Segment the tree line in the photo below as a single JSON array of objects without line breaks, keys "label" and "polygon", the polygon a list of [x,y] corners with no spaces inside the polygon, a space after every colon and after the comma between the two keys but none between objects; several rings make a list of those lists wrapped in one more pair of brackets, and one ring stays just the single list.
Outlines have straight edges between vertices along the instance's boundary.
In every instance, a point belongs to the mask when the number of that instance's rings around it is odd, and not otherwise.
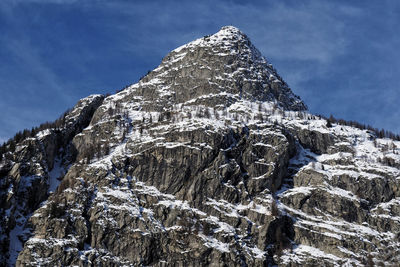
[{"label": "tree line", "polygon": [[[26,139],[26,138],[35,137],[38,132],[48,129],[54,129],[55,131],[59,130],[65,126],[67,114],[72,110],[68,108],[58,119],[53,122],[46,122],[41,124],[37,127],[33,127],[32,129],[25,129],[16,133],[15,135],[6,142],[0,145],[0,162],[3,158],[7,152],[14,152],[17,144]],[[340,125],[351,126],[363,130],[368,130],[373,133],[379,138],[391,138],[389,139],[400,141],[400,135],[384,129],[375,128],[370,125],[363,124],[356,121],[349,121],[342,119],[338,119],[331,115],[327,118],[319,114],[318,116],[327,120],[326,127],[332,127],[333,123]],[[207,109],[205,110],[198,110],[195,115],[199,117],[211,118],[211,112]],[[167,120],[171,119],[174,115],[169,111],[160,114],[158,121]],[[109,109],[113,114],[118,110],[118,106],[114,109]],[[217,120],[219,117],[219,115],[214,109],[214,115]]]},{"label": "tree line", "polygon": [[343,119],[338,119],[336,118],[332,115],[328,118],[321,116],[327,120],[327,127],[332,127],[332,123],[333,123],[341,125],[354,127],[363,130],[368,130],[376,135],[376,137],[381,138],[389,138],[393,140],[400,141],[400,135],[384,129],[381,129],[375,128],[370,125],[363,124],[356,121],[352,121],[352,120],[348,121]]},{"label": "tree line", "polygon": [[8,152],[14,152],[17,144],[26,139],[35,137],[37,133],[44,130],[51,129],[59,130],[64,127],[66,122],[66,118],[71,109],[69,109],[63,113],[59,118],[52,122],[48,122],[43,123],[36,127],[32,127],[31,129],[25,129],[16,133],[14,136],[0,146],[0,160],[2,160],[4,155]]}]

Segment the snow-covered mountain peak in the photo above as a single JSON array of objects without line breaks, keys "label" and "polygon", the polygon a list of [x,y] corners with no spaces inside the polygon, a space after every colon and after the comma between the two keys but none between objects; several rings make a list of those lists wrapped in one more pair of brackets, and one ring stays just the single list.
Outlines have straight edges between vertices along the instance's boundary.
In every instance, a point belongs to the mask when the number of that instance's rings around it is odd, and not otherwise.
[{"label": "snow-covered mountain peak", "polygon": [[[233,100],[245,99],[252,101],[266,101],[273,102],[282,108],[288,110],[305,110],[306,106],[299,97],[295,95],[275,70],[252,44],[247,36],[238,29],[232,26],[226,26],[213,35],[208,35],[186,44],[170,52],[156,69],[150,72],[138,83],[128,88],[131,94],[144,96],[148,101],[160,103],[165,106],[193,101],[200,97],[213,98],[209,105],[228,105]],[[220,95],[228,95],[231,100],[227,102],[226,98]],[[216,95],[218,99],[214,99]]]},{"label": "snow-covered mountain peak", "polygon": [[286,84],[239,29],[228,25],[216,33],[191,42],[169,53],[158,67],[135,84],[111,96],[93,95],[83,99],[54,123],[48,123],[8,144],[0,164],[0,247],[0,266],[50,266],[54,265],[77,266],[162,266],[166,265],[199,266],[395,266],[400,260],[400,141],[379,137],[371,131],[337,123],[309,113],[300,99],[292,93]]},{"label": "snow-covered mountain peak", "polygon": [[[243,43],[248,45],[250,49],[251,44],[248,37],[242,32],[237,28],[233,26],[224,26],[216,33],[212,35],[207,35],[201,38],[195,40],[179,47],[172,51],[178,53],[183,49],[186,48],[202,47],[219,46],[223,46],[232,48],[233,52],[237,52],[234,46],[237,48],[237,43]],[[255,47],[251,47],[256,53],[258,57],[262,58],[264,60],[259,52]]]},{"label": "snow-covered mountain peak", "polygon": [[226,26],[223,26],[217,34],[228,34],[226,35],[233,34],[239,34],[244,35],[237,27],[230,25]]}]

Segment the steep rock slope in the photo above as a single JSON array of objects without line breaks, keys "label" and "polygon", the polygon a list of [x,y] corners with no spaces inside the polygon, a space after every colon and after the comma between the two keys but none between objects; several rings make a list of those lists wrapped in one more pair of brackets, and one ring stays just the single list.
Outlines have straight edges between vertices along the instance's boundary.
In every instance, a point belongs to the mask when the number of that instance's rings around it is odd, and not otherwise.
[{"label": "steep rock slope", "polygon": [[[378,139],[372,133],[346,126],[334,125],[328,129],[325,120],[308,113],[305,105],[290,89],[244,34],[234,27],[224,27],[216,34],[204,37],[174,50],[163,59],[162,63],[139,82],[116,94],[99,101],[87,127],[75,133],[62,147],[75,153],[64,166],[69,165],[57,190],[51,194],[42,194],[24,217],[30,230],[21,240],[23,247],[16,262],[20,266],[83,265],[115,266],[126,265],[235,266],[296,265],[356,266],[372,264],[392,265],[399,261],[400,194],[399,189],[400,143],[386,139]],[[4,179],[13,179],[12,170],[19,168],[13,160]],[[11,224],[7,229],[3,229],[6,243],[13,238]],[[7,255],[16,255],[8,245]],[[46,165],[49,170],[54,169],[51,162]],[[41,183],[46,183],[45,175],[40,178]]]},{"label": "steep rock slope", "polygon": [[27,220],[45,199],[46,200],[50,193],[55,191],[59,183],[71,163],[73,163],[76,152],[71,143],[73,137],[88,125],[94,112],[101,103],[104,97],[99,95],[94,95],[79,101],[75,107],[67,113],[63,119],[64,123],[58,129],[48,129],[38,133],[35,137],[28,138],[17,144],[16,150],[12,153],[7,153],[4,158],[0,163],[0,194],[1,210],[0,208],[1,234],[0,245],[2,252],[0,256],[0,262],[4,264],[14,265],[18,254],[22,249],[22,245],[30,235],[31,229],[31,225]]}]

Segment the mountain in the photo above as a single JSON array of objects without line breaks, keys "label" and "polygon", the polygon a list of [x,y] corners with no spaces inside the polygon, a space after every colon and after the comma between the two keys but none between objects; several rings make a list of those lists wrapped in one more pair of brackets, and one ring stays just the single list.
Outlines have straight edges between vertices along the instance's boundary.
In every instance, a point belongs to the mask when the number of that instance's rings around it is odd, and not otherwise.
[{"label": "mountain", "polygon": [[1,237],[0,242],[2,265],[33,266],[241,266],[373,266],[396,266],[400,260],[400,142],[387,138],[378,138],[374,132],[331,122],[309,113],[305,104],[291,90],[277,72],[251,43],[248,37],[235,27],[228,26],[213,35],[204,37],[171,51],[157,67],[138,82],[111,96],[93,95],[81,100],[58,121],[6,148],[0,164]]}]

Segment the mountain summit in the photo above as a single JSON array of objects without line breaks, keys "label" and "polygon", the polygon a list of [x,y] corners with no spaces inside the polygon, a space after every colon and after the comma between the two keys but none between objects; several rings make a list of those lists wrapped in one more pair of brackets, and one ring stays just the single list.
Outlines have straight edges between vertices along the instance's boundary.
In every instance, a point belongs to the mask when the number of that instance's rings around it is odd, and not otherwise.
[{"label": "mountain summit", "polygon": [[213,94],[218,101],[223,101],[227,95],[241,99],[265,101],[274,101],[280,106],[289,110],[305,110],[306,106],[297,96],[293,94],[287,85],[280,77],[274,69],[251,43],[248,37],[235,27],[227,26],[215,34],[201,38],[175,49],[164,58],[160,66],[150,73],[132,88],[141,88],[145,91],[149,91],[153,99],[157,99],[167,104],[184,102],[205,95]]},{"label": "mountain summit", "polygon": [[93,95],[81,100],[54,123],[47,123],[8,142],[0,159],[0,242],[2,266],[244,266],[350,266],[393,265],[400,261],[399,231],[400,227],[400,142],[386,138],[378,138],[373,132],[336,123],[309,113],[305,105],[289,88],[273,68],[241,31],[228,25],[213,35],[204,37],[173,50],[164,58],[159,66],[136,83],[111,96]]}]

